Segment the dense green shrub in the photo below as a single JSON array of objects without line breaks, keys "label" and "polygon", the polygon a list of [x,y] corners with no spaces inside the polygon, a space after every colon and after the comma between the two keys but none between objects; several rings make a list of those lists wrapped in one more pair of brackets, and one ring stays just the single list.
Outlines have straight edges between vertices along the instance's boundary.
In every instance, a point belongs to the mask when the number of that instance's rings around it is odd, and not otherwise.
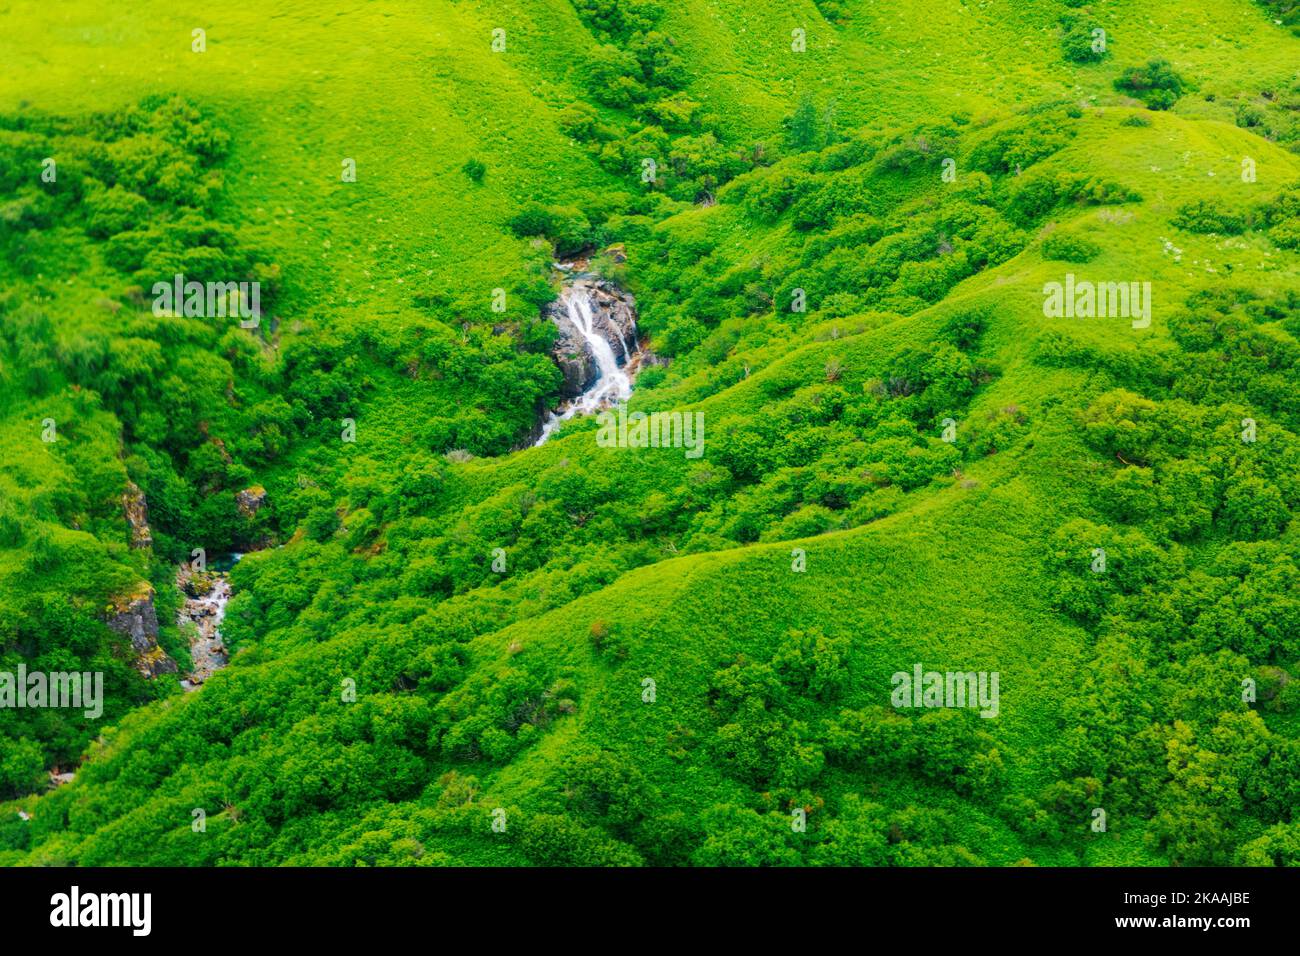
[{"label": "dense green shrub", "polygon": [[1176,226],[1190,232],[1206,234],[1213,233],[1228,235],[1239,235],[1246,227],[1245,217],[1240,213],[1232,210],[1224,204],[1210,200],[1202,199],[1185,204],[1180,207],[1171,221]]},{"label": "dense green shrub", "polygon": [[1092,261],[1101,252],[1101,248],[1095,243],[1081,236],[1058,232],[1051,235],[1043,242],[1042,252],[1045,259],[1082,264]]},{"label": "dense green shrub", "polygon": [[1171,108],[1177,100],[1190,86],[1171,66],[1166,60],[1157,58],[1149,61],[1145,66],[1128,68],[1114,83],[1116,89],[1130,94],[1144,101],[1149,108],[1155,110],[1166,110]]},{"label": "dense green shrub", "polygon": [[1101,62],[1109,53],[1105,32],[1095,20],[1088,16],[1068,15],[1061,20],[1061,39],[1064,55],[1070,61],[1083,64]]},{"label": "dense green shrub", "polygon": [[833,144],[837,138],[834,115],[834,102],[820,108],[811,95],[805,93],[801,97],[793,113],[783,121],[787,148],[792,152],[819,151]]},{"label": "dense green shrub", "polygon": [[591,224],[581,210],[574,207],[548,206],[533,202],[528,204],[508,221],[509,228],[518,236],[544,236],[552,241],[557,256],[565,257],[576,255],[590,244],[593,235]]}]

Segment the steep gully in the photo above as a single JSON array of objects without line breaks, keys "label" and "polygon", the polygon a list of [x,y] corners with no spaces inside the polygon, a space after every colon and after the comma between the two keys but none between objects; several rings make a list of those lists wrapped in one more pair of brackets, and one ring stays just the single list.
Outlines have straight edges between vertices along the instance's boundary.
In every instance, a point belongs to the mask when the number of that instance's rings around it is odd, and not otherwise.
[{"label": "steep gully", "polygon": [[[552,354],[564,375],[563,399],[557,408],[547,411],[533,446],[544,444],[561,422],[613,406],[630,398],[633,377],[642,364],[656,362],[656,357],[641,348],[637,337],[635,299],[598,275],[584,271],[585,262],[557,263],[557,269],[567,276],[560,296],[546,311],[560,332]],[[194,572],[187,564],[179,567],[175,583],[185,597],[178,615],[178,625],[193,624],[195,631],[190,640],[192,671],[180,684],[187,691],[193,691],[230,660],[219,630],[232,592],[227,572],[243,555],[236,553],[214,563],[212,571]]]},{"label": "steep gully", "polygon": [[[586,271],[585,260],[555,264],[565,279],[560,297],[545,309],[559,333],[551,355],[563,374],[560,404],[546,411],[533,434],[532,446],[542,446],[564,421],[617,405],[631,397],[633,376],[643,366],[661,362],[639,343],[634,298],[597,274]],[[237,553],[212,562],[212,567],[199,572],[186,563],[178,566],[175,584],[184,597],[176,622],[190,636],[191,673],[179,682],[186,692],[195,691],[230,659],[221,634],[221,624],[232,593],[227,571],[243,556]],[[130,639],[137,654],[136,667],[148,678],[177,671],[176,665],[156,643],[158,628],[152,589],[147,586],[129,597],[107,623]],[[133,548],[150,548],[152,543],[147,506],[140,489],[132,484],[122,496]],[[237,495],[241,512],[250,517],[265,500],[265,492],[258,487]],[[51,775],[52,787],[69,782],[75,774],[55,768]]]},{"label": "steep gully", "polygon": [[[586,270],[586,260],[555,264],[564,279],[561,295],[544,310],[559,332],[551,354],[562,374],[561,402],[541,416],[530,445],[543,445],[559,425],[575,416],[593,413],[629,399],[633,378],[641,366],[661,361],[638,342],[635,299],[608,280]],[[174,583],[184,598],[176,622],[190,638],[191,672],[180,683],[186,691],[196,690],[216,671],[226,666],[230,658],[221,635],[221,625],[232,594],[228,571],[243,555],[238,553],[214,559],[200,571],[185,563],[178,566]],[[178,671],[176,665],[157,644],[158,625],[152,590],[147,583],[123,601],[121,607],[107,622],[131,641],[137,655],[136,666],[147,678]],[[133,548],[152,547],[147,504],[140,489],[131,483],[122,497]],[[238,508],[243,517],[252,518],[266,500],[265,490],[256,485],[235,495]],[[269,545],[271,541],[255,541],[253,549]]]}]

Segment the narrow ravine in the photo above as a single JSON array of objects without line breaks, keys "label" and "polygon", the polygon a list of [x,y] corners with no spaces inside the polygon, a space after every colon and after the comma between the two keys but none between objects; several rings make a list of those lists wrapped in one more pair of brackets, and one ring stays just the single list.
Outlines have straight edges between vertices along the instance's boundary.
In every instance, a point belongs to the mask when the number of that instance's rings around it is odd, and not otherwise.
[{"label": "narrow ravine", "polygon": [[[232,592],[228,574],[230,568],[242,558],[242,554],[237,553],[215,560],[213,570],[195,571],[187,562],[178,566],[175,583],[183,596],[183,602],[177,613],[177,623],[184,633],[189,632],[192,669],[189,676],[180,680],[181,687],[187,692],[195,691],[216,672],[229,664],[229,655],[221,634],[220,627]],[[70,783],[75,777],[76,769],[66,771],[57,765],[49,771],[49,787],[53,789]],[[194,624],[194,631],[190,633],[186,623]]]}]

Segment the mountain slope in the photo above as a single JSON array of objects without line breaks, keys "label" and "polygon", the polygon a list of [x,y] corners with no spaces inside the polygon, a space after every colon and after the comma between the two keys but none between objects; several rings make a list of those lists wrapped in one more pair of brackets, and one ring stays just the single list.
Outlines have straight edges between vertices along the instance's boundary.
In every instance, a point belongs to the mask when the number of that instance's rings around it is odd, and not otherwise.
[{"label": "mountain slope", "polygon": [[[98,176],[125,178],[121,139],[166,133],[171,113],[147,97],[180,93],[231,139],[203,205],[148,195],[149,216],[169,236],[195,209],[235,235],[251,269],[276,266],[275,322],[254,333],[177,331],[125,290],[152,266],[122,271],[90,214],[66,204],[6,222],[5,322],[16,331],[5,343],[4,488],[33,513],[0,513],[0,576],[90,612],[147,578],[160,590],[192,546],[243,550],[232,492],[256,480],[273,504],[260,527],[283,543],[239,563],[224,633],[236,656],[196,694],[128,676],[106,726],[65,728],[45,762],[88,750],[74,781],[40,797],[10,778],[0,854],[4,863],[155,864],[1198,864],[1295,862],[1296,646],[1300,421],[1294,105],[1294,38],[1251,2],[1158,12],[1137,4],[782,4],[687,1],[667,7],[507,2],[288,7],[274,16],[221,6],[207,25],[74,3],[51,13],[15,5],[3,49],[20,67],[0,85],[6,148],[25,162],[51,143]],[[549,261],[568,245],[636,293],[650,347],[672,362],[642,371],[629,409],[703,414],[706,450],[602,447],[595,419],[573,421],[542,447],[512,451],[557,389],[536,310],[553,294]],[[1150,284],[1151,322],[1045,315],[1045,286],[1071,273],[1081,281]],[[891,707],[892,676],[924,670],[997,673],[998,711]],[[170,364],[192,370],[195,425],[152,426],[148,380]],[[155,506],[160,541],[148,555],[126,548],[118,495],[129,477]],[[121,385],[68,345],[103,334],[106,348],[161,357]],[[1182,78],[1172,104],[1125,78],[1157,55]],[[1062,37],[1098,23],[1111,51],[1096,63],[1072,63]],[[64,445],[35,445],[44,408],[74,424]],[[613,99],[601,59],[637,73],[630,102]],[[141,104],[139,116],[107,132],[84,112]],[[0,633],[10,656],[29,656],[26,624]],[[648,41],[611,13],[645,21],[674,41]],[[89,90],[73,81],[86,55],[104,66]],[[654,153],[663,181],[640,182],[642,152]],[[37,22],[54,30],[42,53],[23,40]],[[191,27],[207,29],[208,52],[189,52]],[[519,211],[537,207],[546,228],[520,227]],[[42,729],[22,729],[24,768]],[[357,442],[338,441],[343,418],[356,419]],[[6,615],[47,619],[14,599]],[[100,631],[98,656],[122,658]]]}]

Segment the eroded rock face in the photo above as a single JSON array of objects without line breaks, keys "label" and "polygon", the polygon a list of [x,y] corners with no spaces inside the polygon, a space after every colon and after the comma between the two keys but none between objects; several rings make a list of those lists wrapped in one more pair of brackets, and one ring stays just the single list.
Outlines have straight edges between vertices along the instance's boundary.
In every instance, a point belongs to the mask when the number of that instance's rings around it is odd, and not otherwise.
[{"label": "eroded rock face", "polygon": [[563,376],[561,394],[566,398],[574,398],[595,383],[598,373],[595,361],[586,343],[568,321],[564,314],[564,304],[558,301],[547,307],[548,316],[557,326],[559,333],[552,350],[552,356]]},{"label": "eroded rock face", "polygon": [[267,496],[266,489],[258,484],[247,489],[242,490],[236,493],[236,503],[240,513],[243,517],[248,518],[255,516],[265,503]]},{"label": "eroded rock face", "polygon": [[238,546],[241,551],[256,551],[272,546],[276,537],[269,532],[266,520],[267,515],[262,515],[262,519],[258,520],[259,515],[267,505],[269,501],[267,489],[260,485],[255,485],[235,493],[235,500],[238,513],[244,521],[244,526],[238,537]]},{"label": "eroded rock face", "polygon": [[110,628],[130,640],[132,649],[137,654],[132,666],[143,675],[151,678],[164,673],[176,673],[178,669],[176,664],[157,643],[158,623],[154,600],[154,591],[150,585],[144,582],[136,592],[123,598],[109,613],[106,622]]},{"label": "eroded rock face", "polygon": [[107,622],[110,627],[122,635],[130,638],[133,648],[138,652],[146,651],[156,640],[158,629],[156,610],[153,601],[154,593],[152,587],[145,585],[143,592],[129,597],[123,606],[110,616]]},{"label": "eroded rock face", "polygon": [[138,486],[129,481],[122,497],[125,515],[130,531],[130,548],[143,549],[152,547],[152,536],[148,521],[148,509],[144,494]]},{"label": "eroded rock face", "polygon": [[[619,366],[625,365],[637,351],[636,307],[634,298],[611,283],[595,275],[585,274],[577,277],[570,283],[569,296],[585,294],[585,300],[591,310],[592,330],[608,343]],[[552,356],[563,374],[562,397],[572,400],[593,386],[599,376],[599,368],[590,345],[575,326],[569,314],[569,297],[558,299],[546,307],[545,313],[557,327],[559,334],[552,349]]]}]

